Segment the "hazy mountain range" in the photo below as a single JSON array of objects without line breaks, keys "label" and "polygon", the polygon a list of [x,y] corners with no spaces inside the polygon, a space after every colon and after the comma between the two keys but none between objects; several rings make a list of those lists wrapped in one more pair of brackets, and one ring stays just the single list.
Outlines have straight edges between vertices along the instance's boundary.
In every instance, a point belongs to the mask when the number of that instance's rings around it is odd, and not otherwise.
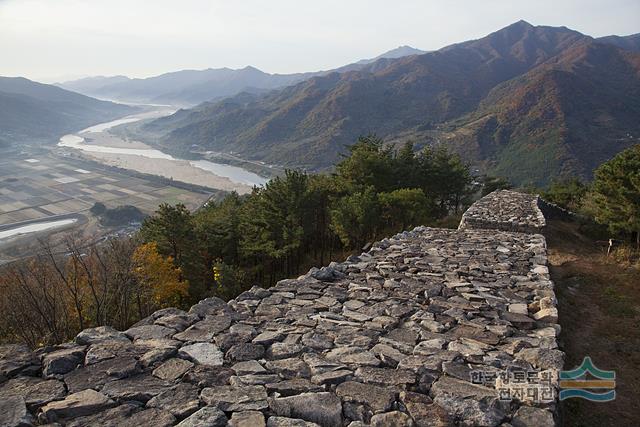
[{"label": "hazy mountain range", "polygon": [[16,143],[31,143],[54,142],[61,136],[67,133],[83,129],[92,125],[121,117],[136,111],[131,107],[98,100],[54,86],[35,82],[22,78],[0,77],[0,147]]},{"label": "hazy mountain range", "polygon": [[146,124],[140,136],[172,151],[186,150],[195,143],[206,149],[234,153],[241,157],[314,170],[328,170],[350,144],[361,134],[375,133],[389,141],[400,142],[411,139],[418,144],[447,144],[482,169],[510,177],[516,183],[543,183],[560,174],[578,174],[588,177],[596,166],[627,146],[640,142],[640,57],[638,50],[638,35],[595,39],[564,27],[535,26],[520,21],[480,39],[457,44],[432,52],[393,59],[385,58],[361,64],[354,70],[317,75],[291,86],[263,94],[242,93],[220,101],[207,103]]},{"label": "hazy mountain range", "polygon": [[132,79],[124,76],[102,77],[91,77],[58,84],[60,87],[98,98],[128,102],[190,106],[235,95],[241,92],[258,94],[297,83],[315,76],[323,75],[333,72],[343,72],[357,70],[382,58],[394,58],[423,53],[423,51],[407,46],[401,46],[372,59],[362,60],[331,71],[325,71],[289,74],[270,74],[249,66],[236,70],[228,68],[197,70],[184,70],[141,79]]}]

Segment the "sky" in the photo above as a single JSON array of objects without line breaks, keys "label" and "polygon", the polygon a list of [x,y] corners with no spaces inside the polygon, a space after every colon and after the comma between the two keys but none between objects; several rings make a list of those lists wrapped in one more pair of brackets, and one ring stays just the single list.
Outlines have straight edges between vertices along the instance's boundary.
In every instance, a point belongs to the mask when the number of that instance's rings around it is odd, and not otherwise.
[{"label": "sky", "polygon": [[126,75],[130,77],[145,77],[182,69],[241,68],[250,65],[271,73],[286,73],[325,70],[375,56],[401,45],[408,45],[425,50],[434,50],[449,44],[482,37],[521,19],[536,25],[565,26],[595,37],[613,34],[626,35],[640,32],[640,0],[326,0],[318,1],[296,0],[0,0],[0,75],[25,77],[45,82],[52,82],[97,75]]}]

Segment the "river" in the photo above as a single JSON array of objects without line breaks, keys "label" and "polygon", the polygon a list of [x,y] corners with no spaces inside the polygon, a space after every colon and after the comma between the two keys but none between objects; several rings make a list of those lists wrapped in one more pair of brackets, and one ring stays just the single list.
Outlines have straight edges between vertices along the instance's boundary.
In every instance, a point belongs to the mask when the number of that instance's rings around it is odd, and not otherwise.
[{"label": "river", "polygon": [[[250,192],[251,187],[264,185],[268,179],[246,170],[240,167],[203,160],[190,160],[180,159],[136,141],[126,141],[107,131],[120,124],[133,123],[150,117],[160,117],[173,113],[165,108],[130,116],[93,126],[74,134],[65,135],[60,140],[57,146],[81,150],[100,162],[111,165],[167,177],[180,181],[207,186],[224,190],[233,190],[242,193]],[[152,163],[145,159],[154,159]]]}]

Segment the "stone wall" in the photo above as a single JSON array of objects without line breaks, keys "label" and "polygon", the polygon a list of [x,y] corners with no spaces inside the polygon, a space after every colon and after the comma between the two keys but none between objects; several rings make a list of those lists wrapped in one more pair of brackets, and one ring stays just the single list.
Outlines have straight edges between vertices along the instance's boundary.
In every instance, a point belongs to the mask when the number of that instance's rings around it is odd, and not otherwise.
[{"label": "stone wall", "polygon": [[[521,217],[507,222],[537,228],[541,221],[530,196],[518,196],[511,192],[493,193],[488,200],[501,211],[488,213],[486,199],[473,206],[461,231],[419,227],[376,243],[368,252],[282,282],[269,289],[255,287],[227,303],[214,297],[202,301],[188,310],[162,309],[123,333],[106,326],[82,331],[72,343],[33,352],[19,345],[0,347],[0,426],[15,426],[51,423],[70,426],[317,426],[422,426],[479,425],[554,426],[555,398],[551,395],[548,402],[534,402],[534,393],[556,388],[529,384],[530,395],[518,394],[523,384],[505,381],[504,372],[529,372],[549,374],[552,383],[563,362],[563,353],[557,350],[556,337],[559,331],[553,286],[548,273],[545,241],[542,235],[473,228],[477,225],[503,227],[502,217],[517,199],[525,202]],[[478,212],[487,212],[489,220],[479,222]]]},{"label": "stone wall", "polygon": [[539,200],[538,196],[506,190],[499,190],[493,192],[476,202],[463,214],[459,229],[471,228],[478,229],[492,229],[530,233],[539,233],[546,224],[545,218],[538,205]]}]

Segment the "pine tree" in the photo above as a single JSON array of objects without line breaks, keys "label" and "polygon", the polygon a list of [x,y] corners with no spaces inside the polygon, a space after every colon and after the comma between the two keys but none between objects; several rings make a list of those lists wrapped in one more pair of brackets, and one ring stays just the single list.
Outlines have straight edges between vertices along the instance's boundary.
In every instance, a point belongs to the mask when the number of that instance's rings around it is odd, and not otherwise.
[{"label": "pine tree", "polygon": [[596,169],[592,195],[594,204],[596,221],[607,225],[612,233],[620,232],[635,233],[637,246],[640,250],[640,143],[621,152],[613,158]]}]

